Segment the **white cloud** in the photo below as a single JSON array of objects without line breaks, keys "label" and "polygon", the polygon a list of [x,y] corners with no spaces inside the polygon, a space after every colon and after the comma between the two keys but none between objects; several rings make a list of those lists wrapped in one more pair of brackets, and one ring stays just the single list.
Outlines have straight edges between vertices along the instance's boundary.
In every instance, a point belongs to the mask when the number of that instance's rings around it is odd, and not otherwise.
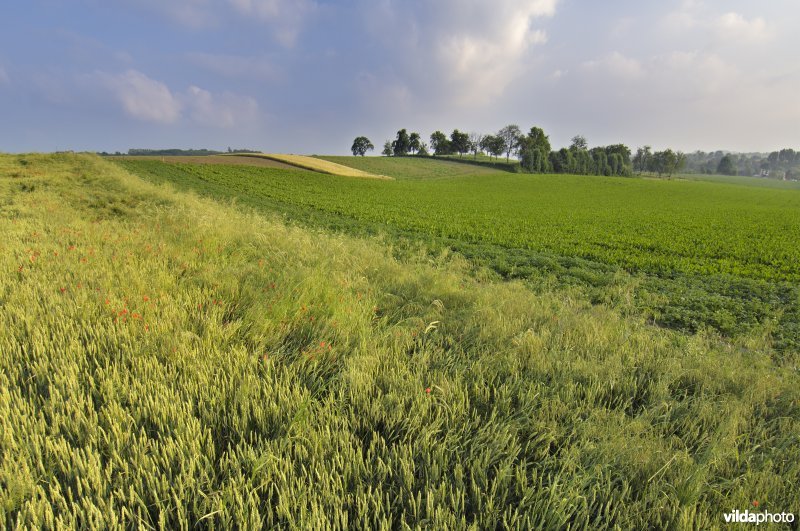
[{"label": "white cloud", "polygon": [[762,39],[767,36],[767,25],[765,19],[758,17],[749,20],[739,13],[731,12],[723,15],[716,21],[716,27],[719,34],[723,37],[735,39],[743,39],[752,41]]},{"label": "white cloud", "polygon": [[98,72],[83,79],[106,89],[122,107],[123,112],[135,119],[162,124],[175,124],[184,120],[198,125],[230,128],[258,120],[259,108],[255,99],[228,92],[214,94],[202,88],[192,85],[184,92],[175,92],[162,82],[155,80],[136,70],[129,70],[120,74],[113,74]]},{"label": "white cloud", "polygon": [[231,5],[242,15],[255,17],[273,27],[275,33],[274,36],[278,42],[287,47],[293,47],[296,42],[299,32],[306,18],[316,10],[318,6],[314,0],[228,0]]},{"label": "white cloud", "polygon": [[618,52],[614,52],[609,55],[599,59],[586,62],[583,65],[584,70],[599,73],[629,80],[641,78],[645,75],[645,70],[642,64],[638,60],[627,57]]},{"label": "white cloud", "polygon": [[547,41],[547,32],[533,26],[537,19],[554,16],[558,0],[497,0],[491,3],[480,0],[439,0],[435,2],[386,0],[365,6],[368,27],[382,40],[393,64],[398,65],[400,78],[415,80],[418,89],[430,97],[431,88],[447,98],[447,102],[463,106],[481,105],[493,101],[528,67],[525,58],[530,49]]},{"label": "white cloud", "polygon": [[155,80],[136,70],[129,70],[121,74],[116,75],[100,72],[96,74],[97,80],[113,94],[115,98],[122,106],[124,111],[130,116],[140,120],[166,124],[175,123],[180,117],[182,105],[165,84]]},{"label": "white cloud", "polygon": [[181,98],[184,103],[189,116],[192,121],[200,125],[229,128],[253,121],[258,115],[259,109],[258,104],[253,98],[241,96],[227,92],[215,97],[208,91],[192,85]]}]

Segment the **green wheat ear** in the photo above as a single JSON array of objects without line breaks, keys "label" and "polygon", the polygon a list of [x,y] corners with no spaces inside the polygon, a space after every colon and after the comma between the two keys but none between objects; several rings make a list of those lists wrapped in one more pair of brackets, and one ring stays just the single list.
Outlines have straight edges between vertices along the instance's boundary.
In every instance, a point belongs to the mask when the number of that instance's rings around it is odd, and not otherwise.
[{"label": "green wheat ear", "polygon": [[660,328],[625,304],[629,286],[613,285],[610,300],[576,286],[502,280],[453,254],[414,250],[400,258],[385,245],[392,235],[359,238],[332,231],[297,226],[246,203],[230,205],[230,189],[216,184],[221,202],[180,190],[213,174],[238,187],[235,171],[149,161],[132,164],[158,186],[93,155],[0,155],[0,487],[0,522],[8,529],[238,528],[369,529],[716,529],[728,507],[749,507],[755,495],[765,506],[791,509],[800,497],[800,378],[795,351],[774,351],[761,328],[734,340],[709,329],[688,333]]}]

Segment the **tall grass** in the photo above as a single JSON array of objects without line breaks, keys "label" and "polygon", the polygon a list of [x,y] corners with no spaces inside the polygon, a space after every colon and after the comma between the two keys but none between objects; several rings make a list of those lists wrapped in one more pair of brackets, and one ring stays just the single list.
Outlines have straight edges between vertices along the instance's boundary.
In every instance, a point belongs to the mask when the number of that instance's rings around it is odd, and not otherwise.
[{"label": "tall grass", "polygon": [[774,364],[765,342],[755,336],[733,346],[702,334],[690,336],[659,330],[563,291],[534,294],[515,282],[495,283],[466,274],[467,266],[448,256],[398,263],[377,243],[287,226],[279,221],[146,183],[91,155],[3,155],[0,159],[0,460],[0,520],[7,528],[256,528],[261,526],[315,528],[720,528],[724,512],[759,501],[761,510],[799,512],[800,486],[800,377],[796,366]]}]

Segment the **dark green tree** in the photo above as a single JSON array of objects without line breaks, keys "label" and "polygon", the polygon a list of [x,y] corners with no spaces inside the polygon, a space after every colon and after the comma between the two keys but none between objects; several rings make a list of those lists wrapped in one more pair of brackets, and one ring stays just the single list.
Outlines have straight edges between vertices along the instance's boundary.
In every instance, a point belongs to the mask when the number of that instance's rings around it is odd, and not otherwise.
[{"label": "dark green tree", "polygon": [[606,175],[610,174],[610,168],[608,164],[608,157],[605,148],[601,147],[595,147],[590,150],[590,155],[592,159],[592,173],[596,175]]},{"label": "dark green tree", "polygon": [[413,132],[409,136],[409,147],[411,152],[418,153],[421,147],[421,138],[419,133]]},{"label": "dark green tree", "polygon": [[411,141],[406,129],[402,129],[397,132],[397,137],[392,143],[392,150],[394,156],[404,156],[408,154],[411,149]]},{"label": "dark green tree", "polygon": [[457,129],[454,129],[450,136],[450,142],[452,150],[457,153],[461,156],[466,153],[470,151],[470,145],[469,134],[461,132]]},{"label": "dark green tree", "polygon": [[518,139],[518,151],[522,168],[529,172],[538,173],[544,173],[551,171],[550,156],[551,148],[548,136],[544,132],[541,128],[536,127],[532,127],[527,135]]},{"label": "dark green tree", "polygon": [[364,136],[356,137],[352,145],[351,150],[354,156],[364,156],[368,150],[374,150],[374,146],[368,138]]},{"label": "dark green tree", "polygon": [[737,169],[732,156],[729,154],[725,154],[722,158],[718,164],[716,172],[723,175],[737,175]]},{"label": "dark green tree", "polygon": [[446,135],[442,132],[437,130],[430,135],[430,144],[432,151],[433,149],[434,156],[445,155],[452,153],[450,142]]},{"label": "dark green tree", "polygon": [[573,165],[573,159],[571,151],[566,148],[561,148],[560,150],[551,152],[550,155],[550,160],[554,173],[569,173]]},{"label": "dark green tree", "polygon": [[392,141],[388,140],[387,140],[384,145],[382,153],[382,155],[387,156],[392,156],[394,152],[393,149],[393,145]]}]

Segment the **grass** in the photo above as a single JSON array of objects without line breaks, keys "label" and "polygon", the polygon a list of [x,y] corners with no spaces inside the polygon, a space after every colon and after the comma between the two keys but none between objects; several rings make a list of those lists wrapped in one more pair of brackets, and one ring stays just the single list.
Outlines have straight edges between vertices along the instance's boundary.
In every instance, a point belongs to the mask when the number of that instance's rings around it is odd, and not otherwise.
[{"label": "grass", "polygon": [[[470,174],[476,167],[416,158],[390,159],[358,159],[399,178],[391,183],[333,177],[321,179],[315,174],[224,167],[168,166],[154,162],[125,163],[127,168],[157,183],[168,182],[215,197],[231,198],[264,211],[278,211],[303,224],[340,230],[354,234],[388,234],[395,248],[405,248],[409,239],[431,248],[455,250],[477,264],[490,267],[504,278],[521,278],[544,290],[556,285],[585,286],[587,299],[628,305],[625,310],[642,314],[665,326],[691,331],[709,328],[730,337],[756,332],[770,334],[779,348],[791,351],[800,349],[800,292],[796,281],[800,272],[800,245],[791,235],[800,232],[800,195],[790,191],[755,189],[714,183],[584,176],[535,176],[504,173]],[[622,302],[616,293],[632,283],[635,296]],[[410,178],[403,179],[397,172],[414,167]],[[426,164],[434,177],[423,181]]]},{"label": "grass", "polygon": [[794,181],[785,181],[772,178],[763,178],[747,176],[732,176],[708,174],[683,174],[676,177],[682,179],[732,184],[751,187],[791,190],[800,190],[800,182]]},{"label": "grass", "polygon": [[359,170],[351,167],[312,157],[301,155],[250,153],[236,155],[241,158],[241,156],[271,160],[292,165],[304,169],[338,176],[380,179],[390,179],[390,177]]},{"label": "grass", "polygon": [[136,527],[465,528],[718,528],[724,512],[760,501],[762,511],[796,510],[800,492],[800,376],[796,366],[774,362],[762,337],[731,345],[704,333],[690,336],[656,328],[604,305],[594,305],[568,290],[533,293],[517,282],[494,282],[469,273],[471,267],[456,257],[423,255],[400,263],[375,242],[285,225],[281,220],[149,184],[98,157],[78,155],[0,156],[0,272],[0,520],[7,528]]}]

